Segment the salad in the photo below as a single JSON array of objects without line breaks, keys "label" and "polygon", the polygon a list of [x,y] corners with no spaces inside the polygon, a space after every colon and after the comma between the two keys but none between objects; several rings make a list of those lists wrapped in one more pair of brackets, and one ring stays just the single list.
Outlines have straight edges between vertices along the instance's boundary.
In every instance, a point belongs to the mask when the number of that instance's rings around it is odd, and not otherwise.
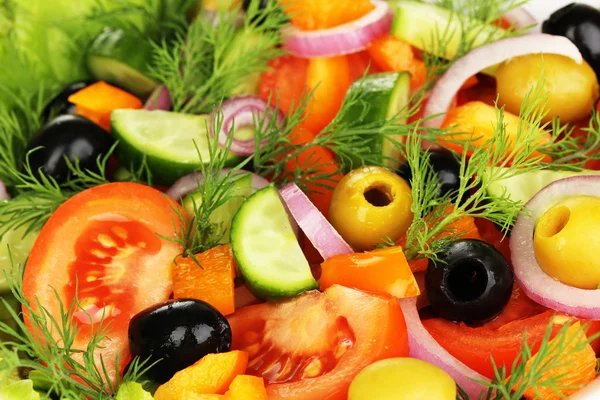
[{"label": "salad", "polygon": [[[527,0],[97,0],[0,1],[0,399],[233,400],[600,399],[597,356],[600,352],[600,265],[597,259],[600,218],[600,51],[600,4],[526,4]],[[528,10],[540,6],[546,18],[538,21]]]}]

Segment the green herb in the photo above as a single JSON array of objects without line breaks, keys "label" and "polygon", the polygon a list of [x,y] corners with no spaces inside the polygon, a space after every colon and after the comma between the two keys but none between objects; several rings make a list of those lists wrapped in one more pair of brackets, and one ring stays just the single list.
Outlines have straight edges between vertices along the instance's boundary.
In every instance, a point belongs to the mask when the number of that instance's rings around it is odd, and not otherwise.
[{"label": "green herb", "polygon": [[[221,242],[226,231],[222,223],[217,223],[211,218],[215,211],[239,195],[236,192],[236,174],[250,161],[248,159],[225,173],[223,171],[226,165],[233,137],[232,133],[234,126],[228,136],[228,140],[222,148],[218,141],[208,137],[209,160],[203,160],[200,150],[197,150],[201,165],[198,172],[202,177],[202,182],[198,181],[198,188],[195,194],[199,196],[199,200],[192,199],[193,211],[192,216],[186,220],[186,216],[182,210],[178,208],[173,209],[177,215],[180,228],[176,233],[175,238],[169,237],[163,238],[178,243],[184,248],[181,256],[190,257],[199,265],[195,255],[214,247]],[[223,114],[216,108],[214,112],[215,117],[212,122],[214,131],[220,132],[223,122]],[[207,124],[206,135],[210,135],[210,130]]]},{"label": "green herb", "polygon": [[[154,64],[151,70],[152,77],[168,88],[174,111],[195,114],[208,112],[225,97],[234,95],[237,88],[248,79],[266,70],[268,61],[283,53],[277,46],[281,43],[280,30],[287,23],[287,19],[281,11],[275,0],[270,0],[265,9],[259,10],[257,6],[252,7],[241,20],[239,6],[232,12],[219,10],[213,20],[200,15],[190,26],[187,35],[180,35],[171,43],[165,42],[155,48]],[[238,35],[242,35],[245,40],[240,40]]]},{"label": "green herb", "polygon": [[[573,360],[573,354],[584,350],[590,343],[598,338],[599,333],[587,338],[584,333],[587,329],[585,324],[577,334],[573,334],[573,330],[577,329],[574,325],[573,320],[570,320],[563,325],[552,339],[552,333],[555,327],[555,316],[549,324],[542,340],[538,343],[528,343],[526,331],[521,351],[509,371],[505,366],[498,367],[492,358],[495,375],[494,381],[488,383],[481,382],[490,388],[483,399],[488,400],[519,400],[528,389],[533,388],[536,398],[542,398],[540,389],[549,390],[562,398],[566,398],[563,393],[564,390],[581,388],[577,386],[564,384],[565,374],[551,375],[552,372],[572,366]],[[539,344],[539,350],[535,353],[534,348]]]},{"label": "green herb", "polygon": [[81,308],[76,296],[68,305],[63,303],[57,291],[53,291],[61,317],[56,318],[50,310],[37,299],[27,299],[23,293],[22,282],[23,266],[16,265],[12,268],[7,280],[11,286],[12,295],[16,298],[27,314],[27,320],[30,326],[26,326],[19,315],[5,299],[1,299],[4,306],[10,314],[10,322],[0,321],[0,331],[12,339],[0,342],[0,354],[6,376],[16,369],[24,370],[48,387],[48,394],[55,393],[62,399],[83,399],[87,397],[99,400],[110,399],[123,383],[140,379],[147,368],[146,363],[136,359],[131,362],[124,376],[113,384],[110,377],[119,375],[119,360],[118,356],[113,370],[109,371],[103,360],[99,356],[98,351],[110,338],[110,324],[103,319],[92,327],[89,343],[83,348],[75,347],[75,340],[80,330],[72,315]]},{"label": "green herb", "polygon": [[[547,94],[543,90],[545,80],[543,72],[535,87],[527,94],[522,106],[520,114],[521,119],[514,137],[507,135],[504,119],[504,109],[496,107],[495,135],[479,147],[470,146],[471,135],[466,134],[467,139],[460,141],[464,150],[460,160],[460,170],[459,187],[456,193],[449,193],[441,199],[437,197],[438,186],[429,183],[437,181],[432,176],[432,170],[426,167],[428,154],[421,151],[422,137],[416,128],[408,139],[405,149],[405,156],[412,172],[412,188],[414,221],[407,232],[407,244],[405,249],[408,259],[428,258],[435,259],[450,241],[455,240],[460,233],[451,228],[453,223],[464,217],[486,218],[507,230],[524,207],[524,203],[511,200],[506,193],[499,197],[491,197],[488,193],[488,189],[493,183],[522,173],[541,169],[543,156],[536,153],[539,141],[545,135],[543,119],[546,114]],[[468,150],[473,151],[467,163]],[[498,168],[489,168],[490,164]]]}]

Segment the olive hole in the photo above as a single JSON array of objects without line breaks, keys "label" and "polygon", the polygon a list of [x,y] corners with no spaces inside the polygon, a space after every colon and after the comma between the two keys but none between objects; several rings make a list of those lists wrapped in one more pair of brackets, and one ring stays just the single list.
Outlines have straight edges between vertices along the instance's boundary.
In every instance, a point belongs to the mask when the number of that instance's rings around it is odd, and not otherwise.
[{"label": "olive hole", "polygon": [[536,234],[541,237],[546,238],[550,238],[561,232],[569,222],[570,216],[570,209],[563,205],[554,207],[545,213],[539,221],[536,228]]},{"label": "olive hole", "polygon": [[367,202],[376,207],[384,207],[390,204],[394,199],[391,193],[391,188],[388,186],[375,186],[367,189],[364,193],[364,197]]},{"label": "olive hole", "polygon": [[487,271],[483,264],[476,260],[461,260],[460,264],[453,267],[449,273],[447,281],[448,283],[448,288],[457,301],[465,302],[474,301],[483,295],[487,289],[488,281]]}]

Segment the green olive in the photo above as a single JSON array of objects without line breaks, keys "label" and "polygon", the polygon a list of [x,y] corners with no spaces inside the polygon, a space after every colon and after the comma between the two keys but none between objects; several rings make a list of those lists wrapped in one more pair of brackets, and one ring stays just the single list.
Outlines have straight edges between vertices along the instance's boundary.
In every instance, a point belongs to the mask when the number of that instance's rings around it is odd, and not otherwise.
[{"label": "green olive", "polygon": [[376,400],[456,400],[456,384],[447,373],[435,366],[420,360],[411,358],[391,358],[378,361],[364,368],[354,379],[349,389],[348,400],[362,400],[367,399]]},{"label": "green olive", "polygon": [[515,58],[502,64],[498,69],[496,75],[500,104],[505,104],[507,110],[515,115],[519,115],[521,107],[526,95],[533,89],[538,82],[543,68],[545,79],[543,91],[548,95],[547,102],[548,113],[544,121],[550,121],[554,117],[560,117],[561,122],[574,122],[589,116],[599,95],[599,88],[595,72],[585,61],[579,64],[567,57],[550,54],[533,54]]},{"label": "green olive", "polygon": [[364,167],[352,171],[340,181],[333,194],[329,217],[331,223],[346,241],[356,250],[369,250],[388,239],[396,241],[406,232],[413,219],[411,208],[412,203],[411,190],[407,182],[394,173],[387,169],[379,167]]}]

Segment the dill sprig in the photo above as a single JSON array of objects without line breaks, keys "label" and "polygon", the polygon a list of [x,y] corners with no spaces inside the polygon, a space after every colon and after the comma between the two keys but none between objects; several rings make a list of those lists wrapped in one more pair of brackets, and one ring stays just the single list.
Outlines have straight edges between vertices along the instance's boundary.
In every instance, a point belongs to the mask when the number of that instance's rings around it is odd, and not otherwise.
[{"label": "dill sprig", "polygon": [[[277,107],[266,113],[264,117],[255,121],[255,152],[252,160],[254,172],[262,176],[267,177],[280,186],[294,181],[305,193],[320,188],[332,190],[338,181],[334,178],[344,171],[348,171],[365,165],[382,166],[397,160],[374,152],[371,143],[388,141],[395,147],[402,147],[404,138],[409,136],[419,123],[406,123],[407,119],[415,114],[418,105],[407,105],[389,118],[371,122],[365,122],[362,117],[367,114],[373,105],[361,98],[362,91],[356,89],[345,98],[340,110],[332,122],[320,132],[311,141],[301,140],[300,130],[312,97],[312,92],[304,95],[287,116],[286,124],[282,127],[277,124]],[[445,130],[421,127],[420,134],[426,140],[445,136]],[[336,162],[330,164],[318,158],[317,153],[311,150],[321,147],[332,152],[336,158]]]},{"label": "dill sprig", "polygon": [[48,387],[47,394],[56,394],[62,399],[80,399],[91,398],[99,400],[112,398],[122,383],[139,380],[148,369],[147,363],[134,359],[129,365],[123,377],[112,384],[110,376],[119,376],[119,357],[117,356],[114,370],[110,371],[102,358],[97,353],[110,338],[110,323],[105,323],[104,317],[92,330],[89,341],[85,348],[77,348],[74,343],[80,329],[72,316],[80,308],[77,296],[68,304],[64,304],[56,290],[54,292],[58,303],[59,317],[54,316],[38,299],[29,299],[24,296],[22,278],[24,265],[13,265],[9,273],[5,272],[11,287],[12,294],[27,314],[30,327],[26,326],[18,312],[2,297],[2,303],[10,315],[10,321],[0,321],[0,332],[11,339],[0,342],[0,357],[2,357],[4,377],[10,375],[11,371],[26,371],[33,377],[32,371],[36,371],[36,380]]},{"label": "dill sprig", "polygon": [[[427,168],[428,151],[421,151],[422,137],[417,129],[413,130],[412,135],[408,138],[404,149],[405,157],[412,172],[412,209],[414,220],[407,232],[406,254],[409,259],[427,258],[436,259],[438,253],[444,249],[449,241],[455,240],[459,234],[450,225],[464,217],[487,218],[507,231],[524,207],[523,202],[513,201],[506,192],[499,196],[492,196],[487,192],[491,185],[500,180],[509,178],[528,171],[535,171],[543,168],[543,154],[537,152],[539,142],[545,135],[543,119],[547,113],[547,94],[543,91],[545,79],[543,72],[535,87],[526,95],[520,111],[520,121],[514,138],[507,134],[504,118],[504,109],[495,104],[496,116],[494,135],[481,146],[470,146],[471,136],[460,142],[464,149],[460,159],[459,189],[454,193],[449,193],[441,198],[437,197],[438,185],[433,184],[431,168]],[[471,157],[467,158],[468,150],[472,151]]]},{"label": "dill sprig", "polygon": [[[178,207],[174,209],[180,227],[175,233],[175,238],[163,237],[166,239],[180,244],[183,248],[181,256],[190,257],[199,265],[195,255],[214,247],[221,243],[227,230],[223,223],[215,220],[213,216],[219,209],[235,198],[240,196],[236,182],[239,177],[238,173],[251,159],[247,159],[229,170],[225,170],[228,163],[231,145],[233,141],[233,126],[225,144],[221,146],[216,139],[211,137],[210,128],[207,121],[206,132],[208,145],[208,159],[203,158],[202,154],[194,141],[201,164],[198,171],[202,178],[197,181],[198,187],[191,199],[192,205],[191,215],[186,216],[184,211]],[[223,115],[219,108],[215,108],[211,122],[214,132],[220,132],[223,124]]]},{"label": "dill sprig", "polygon": [[[574,320],[568,320],[555,335],[551,335],[556,329],[555,319],[560,317],[555,316],[550,322],[542,339],[539,343],[528,343],[527,332],[525,332],[523,345],[510,370],[503,365],[498,367],[492,358],[495,377],[492,382],[480,382],[489,388],[488,392],[482,398],[486,400],[519,400],[527,390],[532,388],[537,397],[541,398],[540,389],[551,390],[555,395],[565,398],[564,390],[581,388],[563,383],[564,374],[550,374],[554,371],[571,366],[573,362],[573,356],[587,347],[590,343],[598,338],[599,333],[587,338],[584,332],[587,331],[586,325],[580,327],[574,325]],[[534,348],[539,344],[539,349],[535,353]],[[576,329],[576,334],[572,333]]]},{"label": "dill sprig", "polygon": [[275,0],[269,0],[265,9],[260,9],[256,6],[250,8],[241,21],[239,4],[233,11],[219,10],[213,19],[200,15],[190,26],[186,35],[179,34],[172,43],[165,42],[156,46],[151,74],[156,80],[168,88],[174,111],[193,114],[210,112],[222,98],[242,94],[238,92],[240,85],[245,84],[251,78],[265,71],[270,60],[284,53],[277,47],[281,42],[280,30],[287,24],[287,17],[281,11]]}]

